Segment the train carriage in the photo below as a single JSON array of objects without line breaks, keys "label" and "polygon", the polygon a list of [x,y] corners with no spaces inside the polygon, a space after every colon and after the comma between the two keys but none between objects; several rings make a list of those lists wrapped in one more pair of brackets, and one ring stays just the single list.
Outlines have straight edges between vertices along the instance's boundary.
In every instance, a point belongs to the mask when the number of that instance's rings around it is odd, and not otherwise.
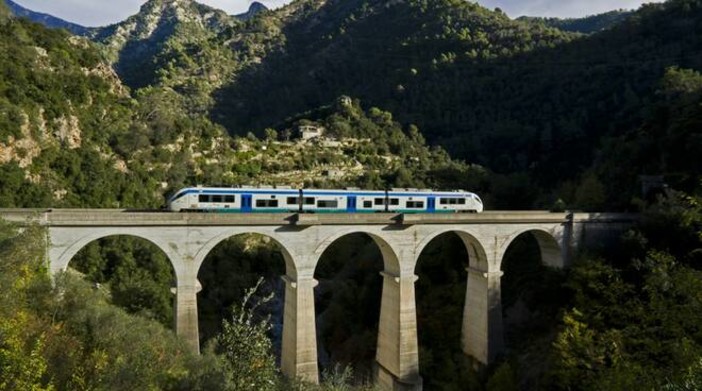
[{"label": "train carriage", "polygon": [[461,212],[476,213],[482,212],[484,208],[482,201],[476,194],[464,191],[453,191],[451,192],[433,192],[434,201],[434,211],[438,213],[459,213]]},{"label": "train carriage", "polygon": [[353,189],[294,189],[290,187],[205,187],[199,186],[179,190],[168,201],[168,209],[176,212],[187,211],[194,212],[249,213],[260,212],[264,213],[287,212],[326,213],[378,213],[382,212],[403,213],[438,213],[483,212],[483,203],[476,194],[464,191],[453,191],[447,192],[413,189],[394,189],[386,191],[380,191]]},{"label": "train carriage", "polygon": [[168,204],[168,209],[176,212],[183,211],[218,212],[222,213],[251,212],[295,212],[299,210],[298,205],[290,205],[285,201],[290,197],[298,197],[300,193],[298,189],[286,188],[268,188],[250,187],[230,188],[208,187],[193,187],[182,189],[170,198]]},{"label": "train carriage", "polygon": [[400,213],[419,213],[434,212],[430,204],[430,200],[433,200],[433,195],[431,190],[407,189],[393,189],[387,192],[387,197],[388,211]]}]

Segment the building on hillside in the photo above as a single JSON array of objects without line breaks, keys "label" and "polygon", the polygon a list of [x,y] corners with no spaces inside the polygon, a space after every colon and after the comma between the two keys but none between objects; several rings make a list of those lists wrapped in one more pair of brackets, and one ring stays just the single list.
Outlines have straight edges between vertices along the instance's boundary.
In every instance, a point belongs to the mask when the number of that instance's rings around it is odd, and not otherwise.
[{"label": "building on hillside", "polygon": [[324,133],[325,129],[324,127],[316,125],[300,125],[298,128],[298,133],[301,140],[305,141],[313,139],[322,137]]}]

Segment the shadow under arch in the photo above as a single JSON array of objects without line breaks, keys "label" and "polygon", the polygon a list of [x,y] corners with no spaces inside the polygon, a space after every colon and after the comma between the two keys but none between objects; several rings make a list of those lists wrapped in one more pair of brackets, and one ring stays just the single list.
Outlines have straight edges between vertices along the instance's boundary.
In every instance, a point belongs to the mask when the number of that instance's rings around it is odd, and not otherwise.
[{"label": "shadow under arch", "polygon": [[563,250],[557,238],[547,231],[540,229],[527,229],[511,236],[509,240],[504,244],[502,254],[502,259],[497,260],[500,262],[500,269],[502,269],[502,263],[508,251],[513,244],[527,235],[530,235],[538,245],[538,247],[542,264],[554,268],[563,268],[565,265],[563,254]]},{"label": "shadow under arch", "polygon": [[564,274],[563,250],[557,237],[545,230],[539,229],[526,229],[512,235],[505,244],[501,253],[500,270],[504,273],[501,278],[501,297],[505,346],[509,351],[520,350],[529,341],[550,337],[551,326],[558,323],[558,315],[568,295],[563,286]]},{"label": "shadow under arch", "polygon": [[471,320],[467,318],[469,278],[468,269],[479,271],[488,271],[488,258],[483,246],[476,237],[465,231],[453,229],[443,229],[426,236],[417,246],[416,253],[415,273],[418,277],[416,285],[417,328],[419,345],[420,373],[427,389],[461,388],[477,380],[477,376],[472,369],[472,363],[466,352],[464,345],[466,326]]},{"label": "shadow under arch", "polygon": [[272,300],[258,307],[254,315],[264,318],[269,315],[272,328],[269,336],[273,343],[276,355],[280,357],[285,296],[282,276],[287,273],[295,275],[296,271],[292,256],[281,241],[266,232],[252,230],[237,232],[228,232],[219,235],[207,242],[196,256],[197,278],[202,288],[197,296],[198,322],[199,335],[201,346],[221,332],[222,320],[231,318],[233,306],[240,306],[246,293],[257,284],[259,278],[264,281],[252,297],[255,302],[272,293]]},{"label": "shadow under arch", "polygon": [[337,365],[353,367],[354,382],[366,382],[371,381],[377,353],[383,284],[382,272],[399,273],[399,261],[395,252],[386,241],[376,235],[357,230],[347,230],[324,241],[315,251],[318,261],[315,267],[314,277],[320,283],[315,289],[315,315],[318,344],[318,361],[321,369],[333,370]]},{"label": "shadow under arch", "polygon": [[283,257],[285,264],[285,271],[287,275],[293,278],[297,278],[297,271],[298,269],[285,241],[270,232],[255,229],[238,232],[228,232],[218,235],[211,239],[204,245],[200,249],[195,256],[195,270],[199,273],[202,265],[209,254],[219,245],[223,242],[234,237],[245,235],[257,235],[268,238],[277,245]]},{"label": "shadow under arch", "polygon": [[386,241],[381,237],[376,234],[364,230],[354,229],[350,229],[335,234],[327,238],[318,245],[314,252],[317,259],[320,259],[324,252],[334,243],[341,238],[351,235],[363,234],[371,238],[381,252],[384,268],[384,272],[394,275],[399,275],[401,272],[401,267],[397,251]]},{"label": "shadow under arch", "polygon": [[478,239],[467,231],[452,229],[448,229],[444,230],[440,230],[426,236],[417,246],[415,252],[417,254],[417,258],[415,261],[415,271],[421,253],[426,249],[429,244],[439,237],[448,234],[454,234],[459,237],[465,246],[468,256],[468,266],[473,269],[486,271],[489,270],[489,265],[487,255],[483,245]]},{"label": "shadow under arch", "polygon": [[82,237],[66,250],[62,256],[64,264],[62,267],[65,271],[69,265],[97,284],[105,284],[110,290],[111,303],[131,313],[140,313],[159,321],[166,327],[173,328],[174,297],[170,289],[176,284],[177,273],[171,257],[158,242],[147,237],[130,232],[112,231],[108,233],[95,233]]}]

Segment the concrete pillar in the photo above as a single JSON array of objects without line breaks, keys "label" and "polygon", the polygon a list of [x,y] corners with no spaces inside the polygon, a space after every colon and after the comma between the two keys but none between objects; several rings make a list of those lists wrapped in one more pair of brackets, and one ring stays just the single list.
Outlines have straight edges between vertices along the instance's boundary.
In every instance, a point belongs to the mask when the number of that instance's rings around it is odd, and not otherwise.
[{"label": "concrete pillar", "polygon": [[504,350],[500,280],[504,272],[486,272],[469,267],[466,295],[463,319],[462,336],[463,352],[483,364],[490,364]]},{"label": "concrete pillar", "polygon": [[422,390],[422,380],[419,374],[418,339],[417,330],[415,294],[414,284],[418,278],[414,275],[398,276],[385,272],[381,272],[384,279],[383,285],[376,358],[377,364],[377,381],[382,390]]},{"label": "concrete pillar", "polygon": [[318,385],[319,375],[317,359],[317,349],[314,298],[314,288],[318,283],[315,279],[309,277],[294,279],[288,276],[284,276],[285,286],[285,301],[282,346],[281,371],[290,378],[298,378]]},{"label": "concrete pillar", "polygon": [[185,340],[195,353],[199,354],[200,350],[199,343],[198,315],[197,302],[197,296],[200,286],[195,274],[191,273],[177,276],[175,316],[175,324],[176,334],[180,337]]}]

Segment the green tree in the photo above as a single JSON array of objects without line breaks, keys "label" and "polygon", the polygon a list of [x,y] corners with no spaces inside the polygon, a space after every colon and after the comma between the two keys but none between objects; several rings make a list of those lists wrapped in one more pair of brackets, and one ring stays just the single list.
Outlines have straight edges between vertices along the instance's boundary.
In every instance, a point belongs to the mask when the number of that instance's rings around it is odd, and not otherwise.
[{"label": "green tree", "polygon": [[216,340],[216,350],[226,358],[228,365],[228,376],[235,390],[253,389],[258,390],[276,390],[278,385],[278,374],[275,362],[275,358],[272,354],[272,345],[267,335],[271,327],[268,318],[258,319],[255,312],[257,307],[271,300],[274,296],[270,295],[262,298],[254,298],[263,280],[259,279],[255,286],[248,290],[241,304],[234,308],[232,318],[223,322],[223,330]]}]

